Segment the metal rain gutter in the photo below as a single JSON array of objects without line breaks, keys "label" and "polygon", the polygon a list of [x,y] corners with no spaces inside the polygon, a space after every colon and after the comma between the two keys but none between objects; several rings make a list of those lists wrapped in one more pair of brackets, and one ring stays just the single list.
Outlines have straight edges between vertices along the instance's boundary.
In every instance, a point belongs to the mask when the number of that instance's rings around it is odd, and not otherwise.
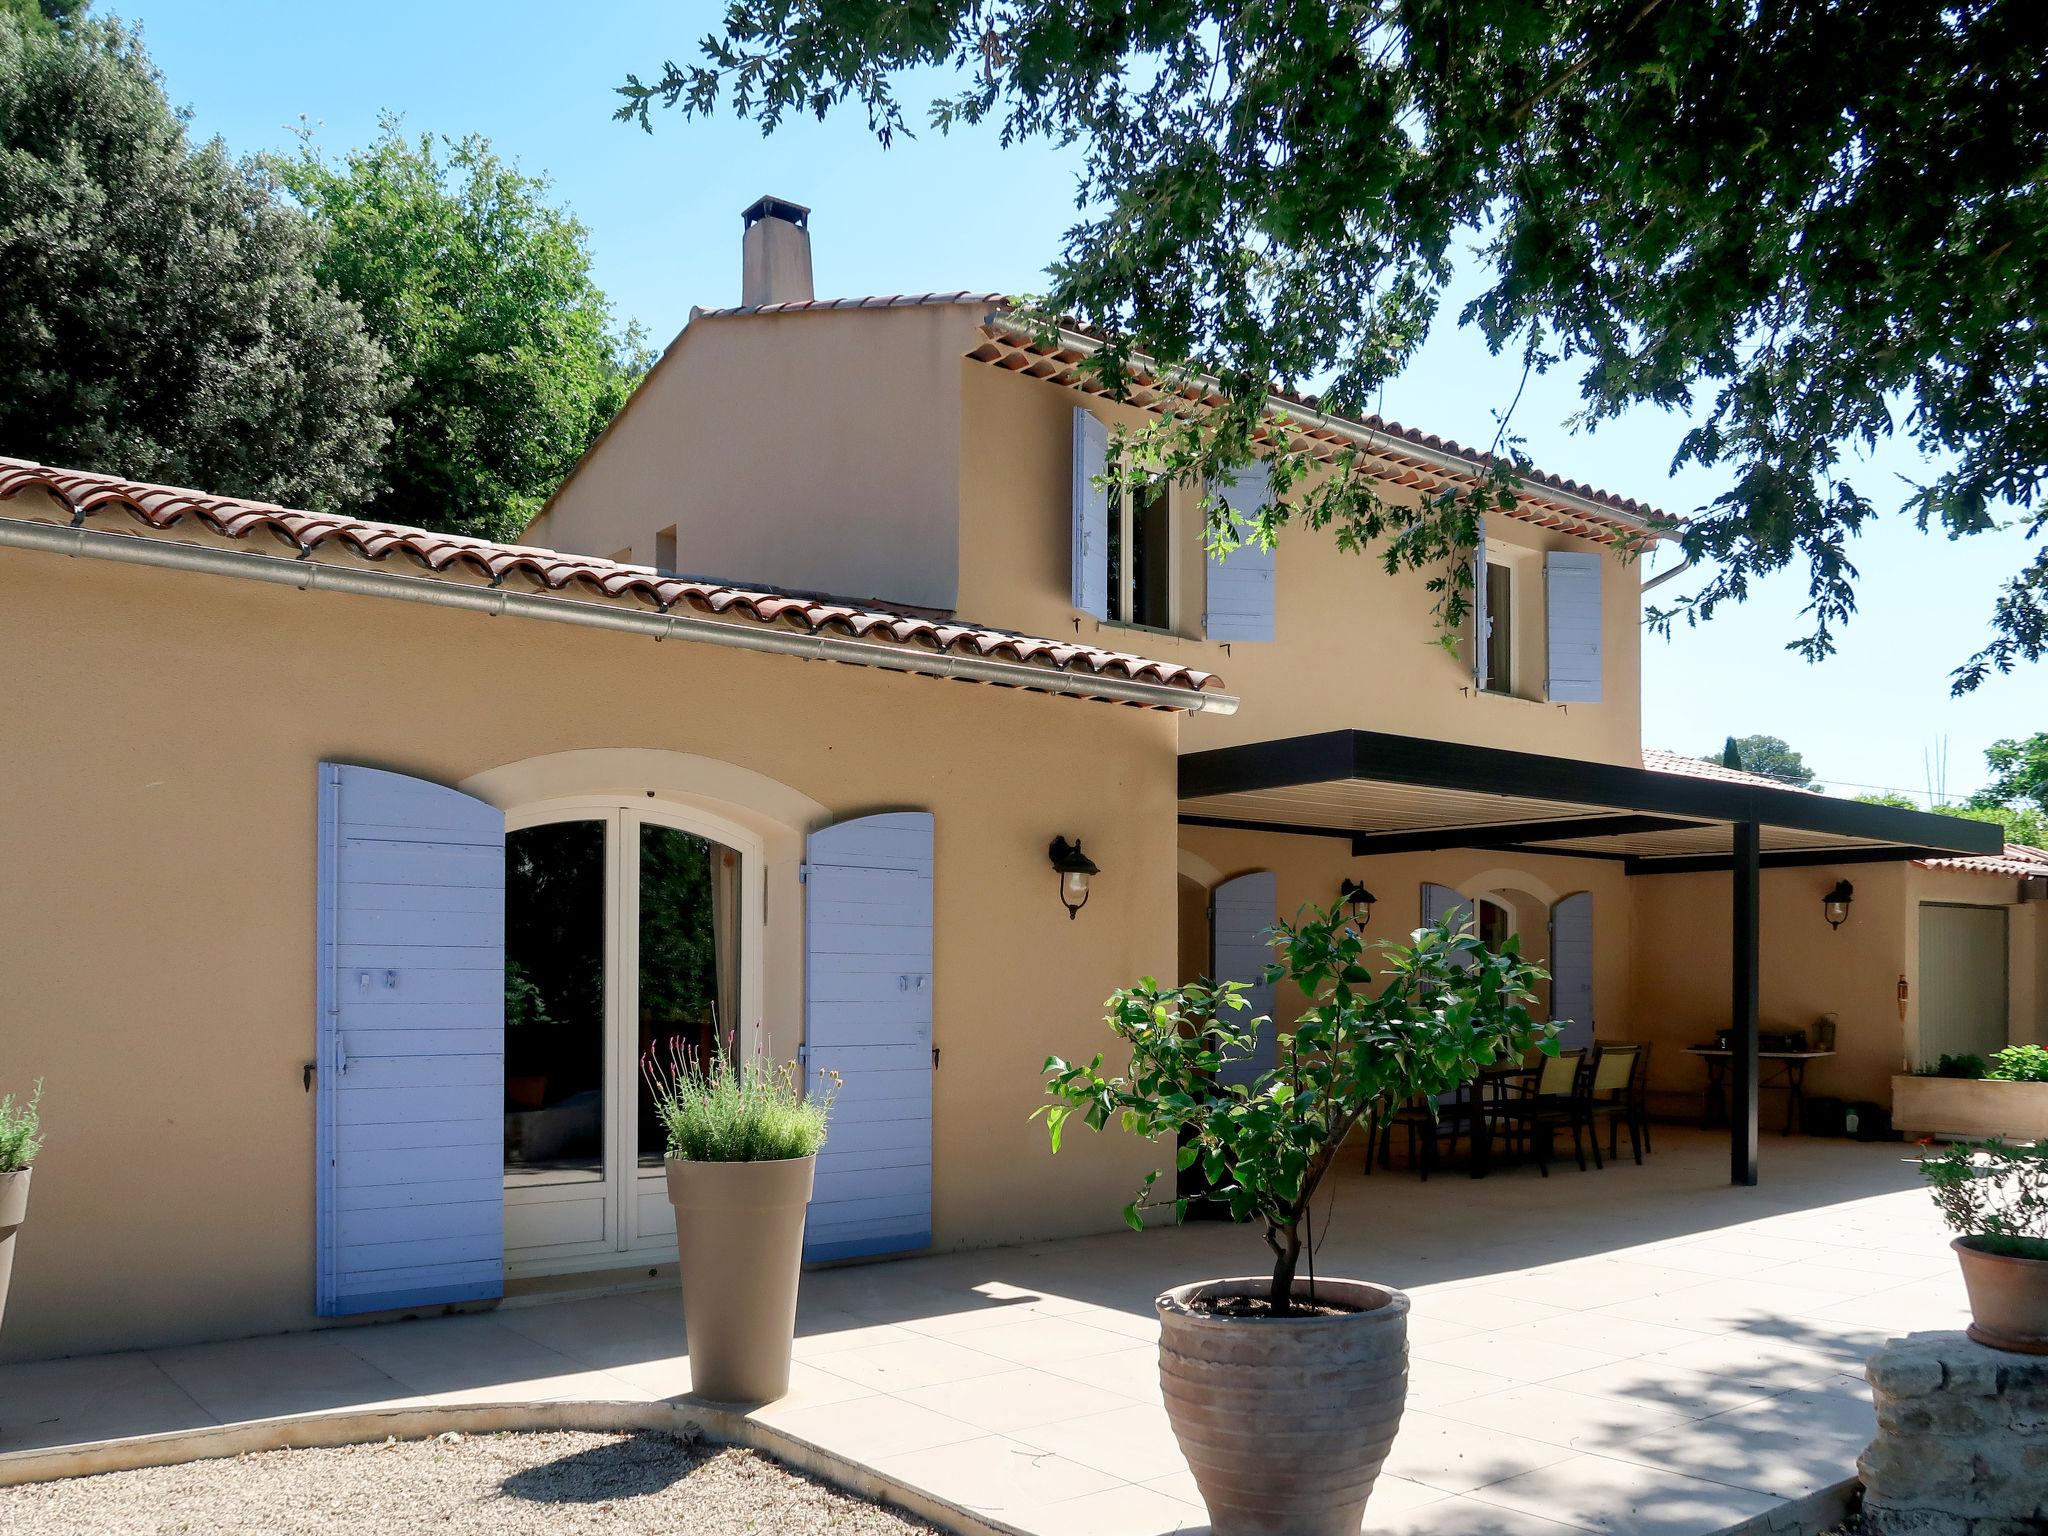
[{"label": "metal rain gutter", "polygon": [[663,614],[553,596],[473,586],[244,551],[235,551],[21,519],[0,518],[0,547],[244,579],[308,590],[328,590],[498,616],[523,617],[666,639],[676,638],[747,650],[1196,713],[1232,714],[1241,701],[1234,695],[1093,674],[1083,675],[1017,661],[912,650],[839,637],[716,620],[693,614]]},{"label": "metal rain gutter", "polygon": [[[1474,459],[1432,448],[1401,437],[1375,432],[1343,417],[1331,415],[1277,395],[1268,395],[1268,410],[1333,432],[1361,446],[1416,457],[1442,473],[1467,476],[1486,474],[1485,466]],[[1594,502],[1571,492],[1543,486],[1540,499],[1555,502],[1591,518],[1637,528],[1650,538],[1665,536],[1637,515]],[[999,311],[984,317],[984,322],[1021,339],[1035,341],[1044,333]],[[1102,348],[1098,341],[1062,327],[1059,333],[1063,343],[1090,356]],[[1540,498],[1537,492],[1529,493],[1532,499]]]}]

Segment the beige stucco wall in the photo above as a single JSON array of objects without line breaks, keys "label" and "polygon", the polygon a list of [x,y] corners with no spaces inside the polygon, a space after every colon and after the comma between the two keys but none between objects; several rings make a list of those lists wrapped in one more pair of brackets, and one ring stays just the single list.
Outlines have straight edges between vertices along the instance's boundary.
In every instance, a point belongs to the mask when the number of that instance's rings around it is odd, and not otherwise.
[{"label": "beige stucco wall", "polygon": [[[915,806],[936,812],[935,1228],[943,1246],[1114,1228],[1150,1153],[1123,1135],[1078,1136],[1053,1160],[1030,1113],[1045,1054],[1084,1055],[1103,1042],[1099,1002],[1117,983],[1174,966],[1173,715],[820,663],[40,555],[0,553],[0,646],[13,661],[0,688],[9,728],[0,737],[0,1087],[44,1079],[48,1136],[20,1249],[0,1358],[241,1335],[314,1325],[314,1099],[300,1083],[314,1040],[316,763],[335,758],[457,784],[498,765],[576,749],[625,747],[707,755],[766,776],[844,816]],[[799,921],[792,870],[770,879],[766,1022],[775,1050],[789,1052],[799,1027]],[[1078,922],[1060,908],[1044,849],[1053,834],[1080,835],[1105,872]]]},{"label": "beige stucco wall", "polygon": [[655,564],[658,531],[677,527],[676,569],[688,574],[943,609],[955,606],[958,552],[959,357],[972,343],[975,310],[957,306],[700,318],[684,330],[614,425],[522,541],[602,557],[630,548],[635,563]]},{"label": "beige stucco wall", "polygon": [[[1806,1079],[1809,1094],[1890,1103],[1890,1077],[1917,1056],[1919,987],[1918,904],[1925,900],[2008,906],[2011,944],[2008,983],[2014,1041],[2048,1040],[2040,904],[2013,905],[2017,882],[2007,877],[1924,869],[1907,863],[1766,869],[1762,879],[1761,1015],[1764,1028],[1810,1029],[1821,1014],[1837,1014],[1837,1058],[1813,1064]],[[1730,877],[1724,873],[1644,877],[1633,880],[1636,935],[1634,1009],[1646,1037],[1659,1041],[1652,1072],[1660,1110],[1697,1115],[1705,1069],[1682,1052],[1687,1045],[1706,1042],[1728,1022],[1732,944]],[[1839,930],[1830,930],[1822,915],[1821,897],[1839,878],[1851,881],[1855,892],[1849,918]],[[1782,1099],[1769,1094],[1763,1114],[1767,1130],[1781,1125]],[[1902,1017],[1896,989],[1903,974],[1910,992]]]},{"label": "beige stucco wall", "polygon": [[[960,363],[960,610],[978,619],[1218,671],[1245,703],[1234,716],[1198,716],[1183,733],[1184,750],[1353,727],[1628,764],[1640,763],[1641,568],[1612,558],[1603,570],[1604,703],[1567,705],[1537,701],[1543,684],[1542,552],[1552,550],[1594,551],[1598,546],[1497,515],[1487,520],[1490,550],[1511,550],[1517,589],[1517,689],[1531,698],[1478,694],[1472,689],[1469,659],[1438,648],[1425,574],[1386,575],[1373,555],[1344,554],[1331,533],[1289,527],[1277,546],[1276,641],[1223,643],[1200,639],[1204,589],[1199,521],[1194,496],[1176,491],[1175,634],[1115,626],[1077,615],[1071,600],[1071,412],[1084,397],[1056,385],[969,361]],[[1090,400],[1089,408],[1110,422],[1136,426],[1150,419],[1137,408]]]}]

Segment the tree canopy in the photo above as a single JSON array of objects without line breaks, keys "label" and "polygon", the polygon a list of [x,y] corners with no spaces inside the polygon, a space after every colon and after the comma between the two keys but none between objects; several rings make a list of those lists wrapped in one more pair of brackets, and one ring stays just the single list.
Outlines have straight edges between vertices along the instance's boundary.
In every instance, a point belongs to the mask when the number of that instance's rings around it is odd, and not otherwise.
[{"label": "tree canopy", "polygon": [[[1649,404],[1689,416],[1675,463],[1712,469],[1726,488],[1683,524],[1684,550],[1713,563],[1702,587],[1652,620],[1693,623],[1744,597],[1757,577],[1803,562],[1810,623],[1792,647],[1817,660],[1856,609],[1851,538],[1875,516],[1896,513],[1953,538],[2016,521],[2038,536],[2048,427],[2048,274],[2038,247],[2048,219],[2048,101],[2037,80],[2048,46],[2048,8],[2022,0],[1822,0],[1796,6],[1740,0],[1116,0],[940,0],[914,5],[843,0],[733,0],[694,60],[625,80],[621,114],[647,125],[656,104],[704,115],[725,106],[767,128],[851,102],[885,143],[913,129],[898,88],[934,65],[956,73],[923,114],[932,126],[994,122],[1006,144],[1033,137],[1081,145],[1080,220],[1068,233],[1043,302],[1117,336],[1096,365],[1114,381],[1133,350],[1216,377],[1230,403],[1178,414],[1143,447],[1157,471],[1216,482],[1253,454],[1251,430],[1272,386],[1318,388],[1331,411],[1368,414],[1437,318],[1461,245],[1472,244],[1489,285],[1457,315],[1533,369],[1581,368],[1584,424]],[[1335,527],[1345,548],[1376,546],[1389,566],[1432,567],[1467,546],[1493,488],[1391,516],[1355,458],[1322,486],[1299,485],[1285,454],[1253,536],[1266,540],[1288,521]],[[1988,596],[1991,633],[1952,677],[1957,692],[2048,650],[2048,547]],[[1898,435],[1925,457],[1925,479],[1900,491],[1854,465],[1855,452]],[[1461,573],[1447,588],[1445,621],[1462,616]],[[1211,537],[1235,537],[1212,495]],[[1515,452],[1505,413],[1494,447]]]},{"label": "tree canopy", "polygon": [[[2048,849],[2048,732],[2037,732],[2024,739],[2009,738],[1996,741],[1984,751],[1991,782],[1960,804],[1931,806],[1935,812],[2002,825],[2008,842]],[[1858,795],[1859,801],[1917,809],[1913,799],[1894,793]]]},{"label": "tree canopy", "polygon": [[375,486],[385,432],[388,357],[364,331],[357,311],[317,279],[312,263],[320,238],[311,218],[282,202],[261,165],[234,163],[218,140],[194,147],[141,46],[118,23],[77,20],[63,6],[39,6],[49,25],[30,25],[12,3],[0,16],[0,330],[0,442],[10,454],[327,509],[354,504]]},{"label": "tree canopy", "polygon": [[638,328],[615,329],[608,300],[593,281],[587,229],[548,200],[549,185],[500,159],[479,135],[454,141],[408,136],[388,117],[377,141],[330,164],[309,141],[298,158],[278,165],[283,181],[326,230],[315,268],[321,279],[361,309],[368,328],[390,354],[397,387],[382,490],[364,506],[367,515],[499,539],[514,537],[624,402],[650,362]]},{"label": "tree canopy", "polygon": [[1728,736],[1718,760],[1725,766],[1780,780],[1793,787],[1807,788],[1813,784],[1815,775],[1800,753],[1776,736],[1756,734],[1740,737]]}]

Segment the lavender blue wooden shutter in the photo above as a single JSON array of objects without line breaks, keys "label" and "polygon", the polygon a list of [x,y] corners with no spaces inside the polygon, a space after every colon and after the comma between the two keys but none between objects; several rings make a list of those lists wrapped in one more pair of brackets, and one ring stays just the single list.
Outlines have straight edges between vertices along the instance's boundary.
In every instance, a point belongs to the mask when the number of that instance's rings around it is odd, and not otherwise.
[{"label": "lavender blue wooden shutter", "polygon": [[[1448,916],[1453,919],[1453,931],[1471,931],[1476,929],[1476,916],[1473,904],[1454,889],[1426,882],[1422,887],[1422,922],[1424,926],[1433,926]],[[1464,957],[1462,963],[1469,965],[1473,963],[1470,957]]]},{"label": "lavender blue wooden shutter", "polygon": [[317,1146],[318,1313],[333,1316],[500,1296],[503,1282],[503,1104],[504,820],[499,810],[450,788],[384,771],[325,762],[319,778]]},{"label": "lavender blue wooden shutter", "polygon": [[[1220,559],[1212,552],[1206,560],[1205,633],[1213,640],[1271,642],[1275,637],[1276,578],[1276,551],[1247,541]],[[1268,497],[1269,471],[1262,462],[1240,470],[1235,483],[1219,491],[1241,533],[1250,529]]]},{"label": "lavender blue wooden shutter", "polygon": [[1087,410],[1077,407],[1073,410],[1072,493],[1072,601],[1076,609],[1101,621],[1109,612],[1108,564],[1109,492],[1101,480],[1107,469],[1108,428]]},{"label": "lavender blue wooden shutter", "polygon": [[843,1080],[817,1170],[806,1230],[805,1259],[814,1262],[918,1250],[931,1244],[932,1120],[932,1021],[934,816],[926,811],[871,815],[812,832],[806,854],[806,1067],[809,1072],[835,1071]]},{"label": "lavender blue wooden shutter", "polygon": [[1479,691],[1486,689],[1490,680],[1489,645],[1492,621],[1487,598],[1487,548],[1485,520],[1482,515],[1478,520],[1477,541],[1472,559],[1473,589],[1472,593],[1473,651],[1472,661],[1474,684]]},{"label": "lavender blue wooden shutter", "polygon": [[1601,602],[1602,555],[1552,551],[1545,558],[1548,698],[1563,702],[1601,702],[1603,694]]},{"label": "lavender blue wooden shutter", "polygon": [[[1275,988],[1263,980],[1264,971],[1274,958],[1269,935],[1277,920],[1277,875],[1271,871],[1255,871],[1221,882],[1212,894],[1214,980],[1248,983],[1249,1011],[1233,1010],[1224,1018],[1241,1030],[1255,1018],[1270,1018],[1275,1004]],[[1259,1029],[1251,1056],[1227,1065],[1220,1075],[1225,1082],[1248,1083],[1276,1064],[1275,1028],[1270,1024]]]},{"label": "lavender blue wooden shutter", "polygon": [[1593,1011],[1593,896],[1589,891],[1566,896],[1554,905],[1550,914],[1552,994],[1551,1018],[1562,1026],[1561,1043],[1564,1048],[1591,1047],[1596,1032]]}]

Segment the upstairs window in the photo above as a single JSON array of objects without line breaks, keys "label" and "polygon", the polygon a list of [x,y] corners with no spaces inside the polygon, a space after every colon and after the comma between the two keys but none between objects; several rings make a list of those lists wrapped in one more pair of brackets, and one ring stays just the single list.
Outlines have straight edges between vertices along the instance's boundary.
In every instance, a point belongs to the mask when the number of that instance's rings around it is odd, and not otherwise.
[{"label": "upstairs window", "polygon": [[1170,497],[1165,484],[1135,485],[1119,481],[1113,488],[1107,526],[1107,592],[1109,621],[1164,630],[1170,628]]},{"label": "upstairs window", "polygon": [[1512,571],[1506,564],[1489,561],[1483,564],[1483,600],[1477,607],[1477,622],[1480,626],[1482,665],[1479,686],[1486,691],[1499,694],[1511,694],[1514,688],[1513,645],[1514,617]]}]

